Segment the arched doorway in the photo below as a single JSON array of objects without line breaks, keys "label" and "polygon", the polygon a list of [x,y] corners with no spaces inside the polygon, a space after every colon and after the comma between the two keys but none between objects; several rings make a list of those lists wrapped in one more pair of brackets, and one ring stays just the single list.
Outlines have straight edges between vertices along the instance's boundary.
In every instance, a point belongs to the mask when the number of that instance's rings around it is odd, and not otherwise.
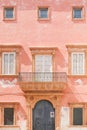
[{"label": "arched doorway", "polygon": [[55,130],[55,111],[52,104],[48,101],[44,100],[40,100],[42,101],[37,102],[33,110],[33,124],[32,122],[33,126],[33,130]]}]

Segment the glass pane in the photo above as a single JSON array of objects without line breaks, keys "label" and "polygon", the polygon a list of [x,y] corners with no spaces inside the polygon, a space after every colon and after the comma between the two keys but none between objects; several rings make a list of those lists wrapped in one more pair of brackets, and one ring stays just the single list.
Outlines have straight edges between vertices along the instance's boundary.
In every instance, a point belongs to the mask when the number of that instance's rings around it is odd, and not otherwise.
[{"label": "glass pane", "polygon": [[73,71],[72,70],[73,74],[84,74],[84,53],[74,53],[72,56],[72,69]]},{"label": "glass pane", "polygon": [[15,9],[11,8],[5,8],[5,18],[13,18],[14,17],[13,14],[13,10]]},{"label": "glass pane", "polygon": [[84,74],[84,55],[83,54],[79,54],[79,59],[78,57],[79,61],[78,66],[79,70],[79,74]]},{"label": "glass pane", "polygon": [[72,60],[73,64],[72,62],[73,69],[72,67],[73,71],[73,74],[77,74],[77,54],[73,54],[73,58]]},{"label": "glass pane", "polygon": [[15,72],[14,73],[15,67],[15,59],[14,54],[9,54],[9,74],[14,74]]},{"label": "glass pane", "polygon": [[74,9],[74,18],[82,18],[82,9]]},{"label": "glass pane", "polygon": [[83,123],[83,109],[81,108],[74,108],[73,111],[73,125],[82,125]]},{"label": "glass pane", "polygon": [[39,18],[48,18],[48,8],[40,8],[39,11]]},{"label": "glass pane", "polygon": [[4,108],[4,125],[13,125],[14,123],[14,108]]},{"label": "glass pane", "polygon": [[52,72],[52,55],[45,55],[44,58],[44,72]]},{"label": "glass pane", "polygon": [[52,81],[52,73],[49,72],[52,72],[52,55],[36,55],[35,58],[35,72],[37,72],[35,76],[35,80],[38,81]]},{"label": "glass pane", "polygon": [[8,54],[4,54],[4,60],[3,58],[4,62],[3,67],[3,72],[4,74],[8,74]]}]

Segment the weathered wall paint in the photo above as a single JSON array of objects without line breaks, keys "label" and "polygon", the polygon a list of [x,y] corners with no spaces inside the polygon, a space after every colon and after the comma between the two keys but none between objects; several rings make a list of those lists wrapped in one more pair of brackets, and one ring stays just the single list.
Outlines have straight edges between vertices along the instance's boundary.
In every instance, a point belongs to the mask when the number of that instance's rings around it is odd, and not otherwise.
[{"label": "weathered wall paint", "polygon": [[[21,66],[20,67],[20,71],[26,71],[24,72],[32,71],[32,58],[31,53],[29,49],[29,47],[57,47],[58,49],[55,59],[55,71],[61,72],[67,72],[68,75],[68,53],[66,47],[67,43],[68,44],[78,45],[87,44],[87,1],[85,0],[1,0],[0,3],[0,45],[10,45],[14,44],[23,46],[22,47],[22,51],[20,53],[20,62]],[[71,102],[87,102],[87,94],[86,96],[87,90],[87,79],[73,78],[72,79],[68,79],[68,84],[67,88],[64,93],[61,103],[61,106],[63,106],[61,110],[61,125],[60,123],[61,130],[86,130],[86,128],[69,128],[69,108],[68,103]],[[4,21],[3,18],[3,6],[15,6],[16,8],[16,21]],[[51,17],[49,21],[39,21],[38,19],[37,12],[38,6],[49,6],[51,11]],[[84,6],[85,10],[85,19],[81,21],[76,22],[72,20],[72,7],[74,6]],[[20,124],[21,128],[21,130],[26,130],[26,120],[23,119],[22,121],[20,120],[19,119],[18,124]],[[12,90],[8,89],[9,93]],[[1,100],[4,101],[4,99]]]}]

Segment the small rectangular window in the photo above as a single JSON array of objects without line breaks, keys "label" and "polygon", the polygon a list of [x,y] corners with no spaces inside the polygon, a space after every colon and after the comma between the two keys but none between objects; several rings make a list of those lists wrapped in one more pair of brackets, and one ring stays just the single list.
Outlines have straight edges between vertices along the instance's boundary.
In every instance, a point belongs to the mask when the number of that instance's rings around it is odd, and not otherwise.
[{"label": "small rectangular window", "polygon": [[73,108],[73,125],[83,125],[83,109],[81,108]]},{"label": "small rectangular window", "polygon": [[76,19],[82,19],[83,17],[83,8],[81,7],[74,7],[73,10],[73,18]]},{"label": "small rectangular window", "polygon": [[14,108],[4,108],[4,125],[14,125]]},{"label": "small rectangular window", "polygon": [[49,12],[47,6],[46,8],[40,7],[38,11],[38,17],[41,19],[48,19],[49,17]]},{"label": "small rectangular window", "polygon": [[5,7],[4,10],[4,19],[7,20],[14,20],[15,18],[15,8],[13,7]]}]

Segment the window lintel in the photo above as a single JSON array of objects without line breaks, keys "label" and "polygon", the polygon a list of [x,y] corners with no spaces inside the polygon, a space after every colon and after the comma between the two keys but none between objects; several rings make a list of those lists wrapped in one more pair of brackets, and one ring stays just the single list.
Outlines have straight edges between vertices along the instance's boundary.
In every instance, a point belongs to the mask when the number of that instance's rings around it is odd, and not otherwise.
[{"label": "window lintel", "polygon": [[70,52],[78,52],[79,50],[79,52],[83,51],[83,52],[87,51],[87,45],[66,45],[66,47],[68,51],[68,52],[72,53]]},{"label": "window lintel", "polygon": [[0,103],[0,107],[6,108],[7,107],[14,107],[20,104],[18,102],[10,103],[12,102],[7,103],[9,102],[3,102],[5,103]]},{"label": "window lintel", "polygon": [[87,45],[74,45],[70,44],[72,45],[66,45],[66,47],[67,49],[72,48],[87,48]]},{"label": "window lintel", "polygon": [[0,45],[0,53],[5,52],[19,52],[21,48],[21,46],[19,45]]},{"label": "window lintel", "polygon": [[79,103],[69,103],[69,106],[72,108],[85,107],[86,103],[81,102]]},{"label": "window lintel", "polygon": [[40,47],[42,48],[38,47],[31,47],[30,50],[32,55],[41,54],[55,54],[57,49],[57,47]]}]

